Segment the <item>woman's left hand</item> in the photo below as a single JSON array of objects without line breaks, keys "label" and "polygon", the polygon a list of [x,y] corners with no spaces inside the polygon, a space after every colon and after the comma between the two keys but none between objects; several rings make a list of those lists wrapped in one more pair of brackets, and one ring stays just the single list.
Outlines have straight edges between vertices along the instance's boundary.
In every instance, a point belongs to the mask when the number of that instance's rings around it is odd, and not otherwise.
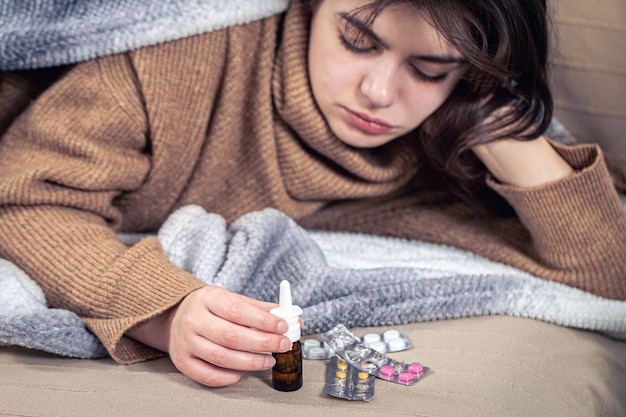
[{"label": "woman's left hand", "polygon": [[530,187],[537,186],[573,175],[574,169],[557,153],[544,136],[535,139],[522,141],[513,139],[503,139],[484,144],[477,145],[472,148],[474,152],[496,179],[503,183],[523,187]]}]

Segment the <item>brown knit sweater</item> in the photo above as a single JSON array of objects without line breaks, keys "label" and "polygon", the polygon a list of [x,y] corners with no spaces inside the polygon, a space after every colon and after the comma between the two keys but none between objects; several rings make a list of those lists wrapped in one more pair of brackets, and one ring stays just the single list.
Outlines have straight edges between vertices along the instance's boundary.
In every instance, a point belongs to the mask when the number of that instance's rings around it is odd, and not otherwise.
[{"label": "brown knit sweater", "polygon": [[[41,285],[51,305],[76,311],[118,362],[129,363],[159,354],[123,335],[129,328],[172,307],[202,283],[165,260],[156,238],[147,238],[128,248],[117,239],[115,231],[155,231],[174,209],[193,203],[224,216],[228,222],[249,211],[275,206],[306,226],[398,235],[459,246],[541,276],[610,298],[626,300],[626,215],[613,188],[598,147],[589,144],[569,148],[554,146],[578,172],[569,178],[529,190],[488,181],[515,209],[519,218],[480,217],[456,200],[439,200],[436,205],[427,205],[430,178],[420,170],[409,139],[400,139],[378,149],[354,149],[334,138],[313,102],[306,75],[307,14],[296,0],[290,9],[282,27],[279,15],[252,23],[78,65],[41,96],[9,130],[0,143],[0,255],[18,264]],[[412,192],[396,198],[388,197],[407,190],[410,181]],[[278,30],[284,31],[280,45],[276,46]]]}]

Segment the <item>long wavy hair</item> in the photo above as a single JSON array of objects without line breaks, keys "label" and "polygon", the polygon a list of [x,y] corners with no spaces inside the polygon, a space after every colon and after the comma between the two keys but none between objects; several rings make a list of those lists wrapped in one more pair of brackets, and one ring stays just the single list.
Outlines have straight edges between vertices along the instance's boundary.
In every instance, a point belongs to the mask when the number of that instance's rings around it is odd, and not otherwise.
[{"label": "long wavy hair", "polygon": [[[482,202],[493,209],[492,200],[496,195],[487,188],[484,181],[485,168],[471,150],[472,146],[504,138],[515,138],[519,140],[529,140],[539,137],[549,126],[553,112],[553,101],[548,82],[549,21],[546,0],[374,0],[351,12],[357,14],[366,13],[366,20],[371,26],[378,15],[391,5],[402,3],[410,5],[421,11],[430,24],[442,34],[467,60],[467,69],[450,96],[416,131],[418,151],[424,161],[440,173],[460,196],[471,203]],[[315,7],[325,0],[311,0],[311,6]]]}]

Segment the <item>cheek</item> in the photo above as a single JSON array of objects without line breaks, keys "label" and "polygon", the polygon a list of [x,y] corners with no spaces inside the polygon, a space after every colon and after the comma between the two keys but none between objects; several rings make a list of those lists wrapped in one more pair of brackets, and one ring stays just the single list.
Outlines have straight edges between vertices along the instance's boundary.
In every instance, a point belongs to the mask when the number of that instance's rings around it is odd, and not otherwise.
[{"label": "cheek", "polygon": [[409,98],[407,101],[407,117],[412,119],[415,123],[420,124],[440,107],[447,99],[450,95],[456,84],[456,82],[450,84],[421,86],[421,88],[415,88],[408,94]]},{"label": "cheek", "polygon": [[343,57],[334,51],[327,48],[322,52],[312,51],[309,57],[310,61],[309,66],[310,74],[309,74],[311,86],[318,102],[323,103],[342,97],[349,88],[354,85],[357,77],[357,72],[353,64],[348,60],[343,59]]}]

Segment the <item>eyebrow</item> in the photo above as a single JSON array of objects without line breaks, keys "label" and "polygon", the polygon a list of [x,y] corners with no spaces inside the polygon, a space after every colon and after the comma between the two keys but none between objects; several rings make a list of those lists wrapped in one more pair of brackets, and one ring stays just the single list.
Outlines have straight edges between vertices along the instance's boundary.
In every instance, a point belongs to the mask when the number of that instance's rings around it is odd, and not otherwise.
[{"label": "eyebrow", "polygon": [[[390,49],[388,44],[381,39],[367,24],[353,15],[346,12],[343,12],[338,15],[349,24],[354,26],[364,34],[372,39],[386,49]],[[411,59],[429,62],[437,64],[460,64],[467,61],[462,57],[443,55],[412,55]]]}]

